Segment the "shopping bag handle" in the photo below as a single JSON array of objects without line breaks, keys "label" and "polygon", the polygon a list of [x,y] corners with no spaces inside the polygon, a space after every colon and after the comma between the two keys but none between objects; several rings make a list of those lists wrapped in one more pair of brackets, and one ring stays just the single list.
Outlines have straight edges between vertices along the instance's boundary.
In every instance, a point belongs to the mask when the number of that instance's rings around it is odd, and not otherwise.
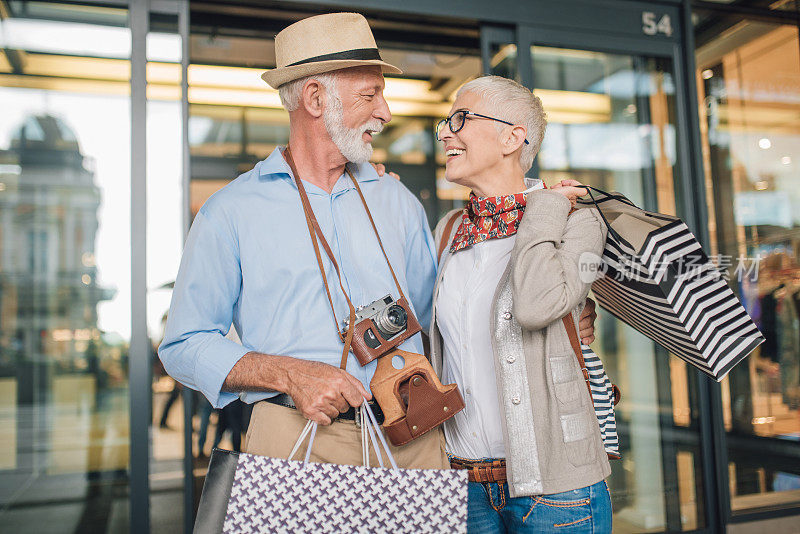
[{"label": "shopping bag handle", "polygon": [[623,195],[618,193],[610,193],[596,187],[584,184],[584,185],[578,187],[583,187],[588,190],[592,190],[603,195],[608,198],[618,200],[635,208],[640,209],[633,202]]},{"label": "shopping bag handle", "polygon": [[308,420],[306,424],[289,455],[287,459],[292,460],[306,437],[310,435],[309,443],[307,447],[306,454],[304,460],[304,464],[308,463],[310,456],[311,449],[314,439],[316,433],[317,425],[314,421]]},{"label": "shopping bag handle", "polygon": [[365,398],[361,408],[368,416],[370,424],[366,425],[362,418],[362,426],[367,426],[368,430],[373,441],[377,457],[382,468],[381,452],[374,438],[374,433],[378,436],[385,452],[394,470],[399,470],[388,445],[382,432],[374,414]]},{"label": "shopping bag handle", "polygon": [[[361,411],[362,431],[362,457],[364,465],[368,467],[369,459],[369,442],[371,442],[375,450],[379,461],[380,467],[383,467],[383,463],[380,445],[382,445],[388,459],[393,469],[399,469],[395,461],[387,443],[381,431],[374,414],[365,398],[359,410]],[[309,441],[303,463],[308,464],[318,424],[310,419],[306,424],[287,458],[292,460],[306,438],[310,435]]]},{"label": "shopping bag handle", "polygon": [[634,247],[615,230],[611,226],[591,191],[594,190],[610,198],[614,198],[624,202],[634,207],[639,208],[626,198],[621,195],[612,195],[606,192],[591,186],[582,186],[586,188],[592,202],[600,215],[606,226],[609,234],[616,240],[631,249]]},{"label": "shopping bag handle", "polygon": [[[593,190],[601,194],[610,199],[617,200],[637,209],[641,210],[646,217],[662,220],[669,221],[673,220],[673,217],[667,216],[663,216],[659,214],[646,211],[635,204],[625,196],[619,193],[610,193],[595,187],[587,185],[582,185],[588,190]],[[597,203],[593,200],[593,201],[597,207]],[[591,191],[589,191],[590,195],[591,197]]]}]

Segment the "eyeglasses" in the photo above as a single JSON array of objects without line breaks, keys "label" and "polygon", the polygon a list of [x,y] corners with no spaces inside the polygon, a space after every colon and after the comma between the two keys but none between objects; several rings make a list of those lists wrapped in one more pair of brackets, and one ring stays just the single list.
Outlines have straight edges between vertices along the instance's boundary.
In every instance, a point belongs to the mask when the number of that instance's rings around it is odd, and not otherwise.
[{"label": "eyeglasses", "polygon": [[[504,120],[476,113],[466,110],[460,110],[455,112],[450,116],[439,121],[436,127],[436,135],[437,141],[442,141],[442,133],[444,125],[447,124],[452,133],[458,133],[465,125],[467,116],[471,116],[495,121],[513,126],[515,124]],[[529,144],[529,142],[526,138],[523,143]]]}]

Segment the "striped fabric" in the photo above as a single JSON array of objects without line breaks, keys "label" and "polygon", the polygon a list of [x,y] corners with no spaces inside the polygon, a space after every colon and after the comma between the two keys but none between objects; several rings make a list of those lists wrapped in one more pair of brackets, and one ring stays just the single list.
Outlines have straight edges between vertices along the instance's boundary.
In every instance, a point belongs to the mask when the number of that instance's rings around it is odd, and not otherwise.
[{"label": "striped fabric", "polygon": [[[661,227],[650,231],[638,250],[624,240],[624,229],[611,227],[603,254],[603,275],[593,283],[592,289],[599,304],[613,315],[652,339],[669,351],[719,381],[738,363],[765,340],[718,270],[705,254],[687,226],[678,218],[645,212],[634,207],[639,212],[658,221]],[[613,198],[607,197],[598,201],[597,207],[605,213],[605,205],[631,213],[632,208]]]},{"label": "striped fabric", "polygon": [[605,372],[601,359],[587,345],[581,344],[582,352],[588,372],[592,398],[605,450],[608,455],[616,459],[620,458],[619,445],[614,409],[614,393],[612,384]]}]

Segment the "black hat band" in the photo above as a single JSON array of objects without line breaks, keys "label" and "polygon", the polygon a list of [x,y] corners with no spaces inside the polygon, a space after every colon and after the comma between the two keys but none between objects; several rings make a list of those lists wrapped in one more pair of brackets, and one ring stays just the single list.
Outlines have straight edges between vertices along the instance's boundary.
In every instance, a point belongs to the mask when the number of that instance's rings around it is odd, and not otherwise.
[{"label": "black hat band", "polygon": [[377,48],[362,48],[327,54],[304,59],[285,66],[288,67],[295,66],[309,63],[334,60],[377,60],[382,61],[382,59]]}]

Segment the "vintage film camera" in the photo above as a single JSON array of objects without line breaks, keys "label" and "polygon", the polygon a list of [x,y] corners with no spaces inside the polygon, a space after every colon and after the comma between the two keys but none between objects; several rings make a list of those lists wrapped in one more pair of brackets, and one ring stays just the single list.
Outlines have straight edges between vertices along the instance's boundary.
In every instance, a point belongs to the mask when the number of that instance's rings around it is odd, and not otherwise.
[{"label": "vintage film camera", "polygon": [[[422,330],[404,297],[396,301],[390,295],[386,296],[369,304],[356,308],[354,334],[351,348],[362,366],[376,359],[412,336]],[[347,322],[343,321],[344,332],[347,328]]]},{"label": "vintage film camera", "polygon": [[378,358],[377,368],[370,385],[374,396],[383,411],[385,419],[383,426],[391,442],[395,445],[405,444],[442,423],[464,408],[465,404],[455,384],[442,385],[425,356],[396,349],[402,342],[421,331],[420,325],[404,297],[396,301],[390,295],[386,296],[356,310],[356,319],[351,347],[360,364],[364,365]]}]

